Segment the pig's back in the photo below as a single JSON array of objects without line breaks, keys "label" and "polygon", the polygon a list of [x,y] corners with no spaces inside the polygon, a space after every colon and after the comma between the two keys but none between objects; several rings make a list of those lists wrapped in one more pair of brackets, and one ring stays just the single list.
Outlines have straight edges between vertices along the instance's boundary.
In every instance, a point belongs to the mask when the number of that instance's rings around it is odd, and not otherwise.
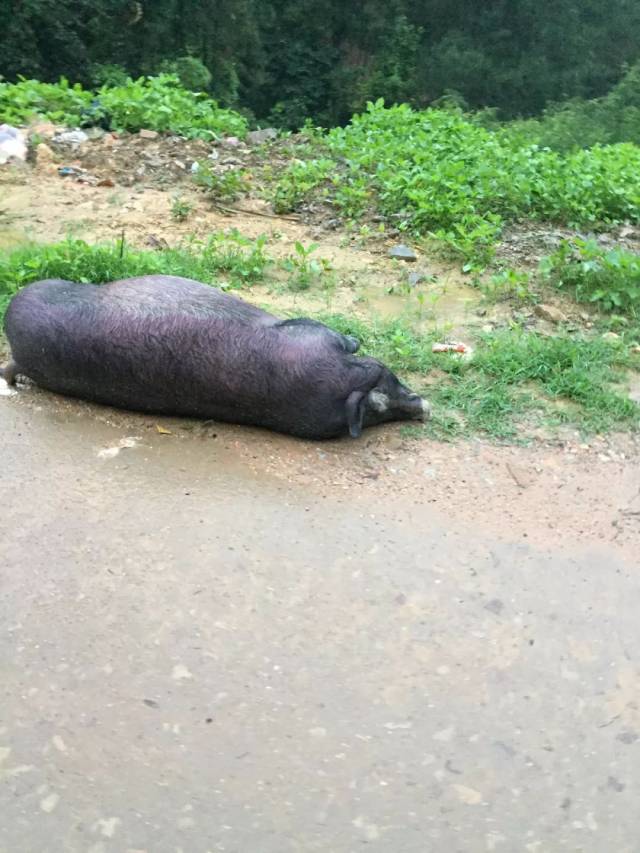
[{"label": "pig's back", "polygon": [[5,327],[18,370],[51,391],[130,409],[274,425],[283,406],[314,399],[318,391],[318,369],[328,356],[325,372],[333,374],[343,357],[324,347],[310,354],[302,341],[291,341],[264,322],[248,322],[244,313],[235,314],[237,306],[246,306],[241,300],[223,301],[225,310],[215,310],[215,301],[207,298],[207,287],[188,280],[165,277],[148,277],[96,286],[51,279],[30,285],[13,298],[7,313]]}]

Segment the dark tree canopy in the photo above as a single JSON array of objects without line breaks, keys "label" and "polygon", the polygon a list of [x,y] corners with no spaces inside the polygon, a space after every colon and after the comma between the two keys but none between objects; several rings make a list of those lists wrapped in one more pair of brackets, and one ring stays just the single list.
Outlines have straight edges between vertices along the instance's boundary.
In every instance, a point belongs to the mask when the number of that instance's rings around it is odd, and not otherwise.
[{"label": "dark tree canopy", "polygon": [[0,74],[10,81],[21,75],[51,81],[61,76],[92,85],[124,72],[137,76],[172,68],[193,88],[206,88],[225,105],[246,109],[258,117],[294,127],[309,117],[325,125],[343,122],[372,98],[424,105],[450,93],[469,107],[496,106],[502,118],[537,114],[550,102],[575,97],[593,98],[602,95],[622,76],[625,66],[640,58],[640,4],[635,0],[556,0],[552,4],[533,0],[368,0],[351,4],[339,0],[92,0],[0,0]]}]

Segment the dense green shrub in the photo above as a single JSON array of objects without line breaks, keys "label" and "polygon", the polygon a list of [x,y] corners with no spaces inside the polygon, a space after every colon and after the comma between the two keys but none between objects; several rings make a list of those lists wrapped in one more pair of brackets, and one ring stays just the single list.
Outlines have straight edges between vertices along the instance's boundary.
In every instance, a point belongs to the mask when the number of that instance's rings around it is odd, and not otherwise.
[{"label": "dense green shrub", "polygon": [[350,216],[373,204],[401,227],[418,235],[434,233],[471,262],[486,263],[504,221],[525,217],[562,222],[574,226],[605,227],[615,222],[640,220],[640,193],[637,182],[640,171],[640,148],[632,144],[600,146],[563,155],[534,145],[517,143],[510,136],[480,126],[455,109],[416,111],[405,105],[386,108],[380,100],[352,119],[348,127],[331,129],[323,141],[334,159],[333,167],[326,157],[320,170],[317,159],[295,164],[280,179],[276,195],[282,209],[295,206],[331,175],[333,201]]},{"label": "dense green shrub", "polygon": [[16,124],[25,123],[39,115],[58,123],[73,126],[82,123],[82,112],[98,97],[102,111],[108,115],[113,129],[134,132],[144,128],[160,131],[168,131],[190,137],[212,138],[226,134],[244,136],[247,130],[246,118],[233,111],[220,108],[215,101],[203,94],[185,90],[175,74],[161,74],[154,77],[142,77],[136,80],[128,78],[119,85],[104,84],[97,92],[86,91],[78,84],[71,86],[64,78],[58,84],[47,84],[31,80],[22,80],[15,84],[0,82],[0,121]]}]

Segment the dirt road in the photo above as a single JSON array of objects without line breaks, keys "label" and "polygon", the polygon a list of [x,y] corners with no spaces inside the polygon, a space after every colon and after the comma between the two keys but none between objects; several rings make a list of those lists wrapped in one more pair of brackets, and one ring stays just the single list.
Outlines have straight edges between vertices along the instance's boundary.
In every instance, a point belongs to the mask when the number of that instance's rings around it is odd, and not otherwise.
[{"label": "dirt road", "polygon": [[302,443],[252,430],[145,418],[55,398],[31,388],[9,396],[0,396],[2,533],[0,537],[0,852],[5,853],[179,853],[379,850],[399,852],[637,851],[640,718],[638,587],[637,465],[617,451],[452,447],[400,440],[395,427],[371,432],[363,442]]}]

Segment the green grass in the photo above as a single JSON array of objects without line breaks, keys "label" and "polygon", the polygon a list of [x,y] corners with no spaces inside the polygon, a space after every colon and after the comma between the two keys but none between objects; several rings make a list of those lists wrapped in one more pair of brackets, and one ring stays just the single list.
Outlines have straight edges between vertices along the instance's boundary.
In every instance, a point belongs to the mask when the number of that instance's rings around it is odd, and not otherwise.
[{"label": "green grass", "polygon": [[79,239],[70,239],[51,245],[29,244],[9,252],[0,253],[0,309],[19,288],[32,281],[48,278],[58,278],[81,282],[104,283],[122,278],[153,274],[177,275],[225,287],[236,288],[262,280],[270,260],[266,253],[266,237],[262,236],[254,240],[245,239],[236,230],[226,234],[216,234],[203,242],[193,241],[184,247],[159,251],[133,249],[122,241],[109,245],[91,245]]},{"label": "green grass", "polygon": [[[430,399],[434,407],[434,418],[423,430],[413,427],[413,432],[441,438],[480,434],[503,440],[524,441],[534,425],[567,423],[585,432],[640,428],[640,407],[625,396],[624,386],[629,370],[640,369],[640,356],[632,354],[628,344],[635,329],[630,328],[612,341],[596,336],[562,334],[551,338],[517,328],[482,336],[476,343],[475,355],[469,360],[432,353],[432,344],[438,333],[424,334],[416,331],[406,320],[381,321],[365,320],[352,316],[318,313],[314,316],[341,332],[354,335],[361,341],[361,352],[379,358]],[[253,242],[233,233],[177,249],[158,252],[129,249],[126,245],[92,246],[78,239],[48,246],[30,245],[0,255],[0,314],[14,292],[31,281],[49,277],[99,283],[120,278],[155,273],[179,275],[217,284],[227,274],[236,287],[263,278],[268,261],[263,238]]]},{"label": "green grass", "polygon": [[[431,346],[436,334],[420,335],[403,321],[372,323],[337,315],[323,315],[320,319],[345,334],[352,334],[361,340],[363,352],[379,358],[400,374],[425,375],[435,369],[444,374],[438,382],[421,387],[435,406],[434,419],[425,429],[427,433],[440,438],[481,433],[495,438],[515,440],[526,437],[527,425],[569,423],[586,433],[640,428],[640,406],[627,398],[617,387],[624,384],[626,371],[640,368],[640,356],[631,355],[624,339],[617,343],[583,335],[548,337],[516,328],[482,336],[471,361],[462,361],[454,356],[433,355]],[[569,408],[558,404],[569,403]]]}]

